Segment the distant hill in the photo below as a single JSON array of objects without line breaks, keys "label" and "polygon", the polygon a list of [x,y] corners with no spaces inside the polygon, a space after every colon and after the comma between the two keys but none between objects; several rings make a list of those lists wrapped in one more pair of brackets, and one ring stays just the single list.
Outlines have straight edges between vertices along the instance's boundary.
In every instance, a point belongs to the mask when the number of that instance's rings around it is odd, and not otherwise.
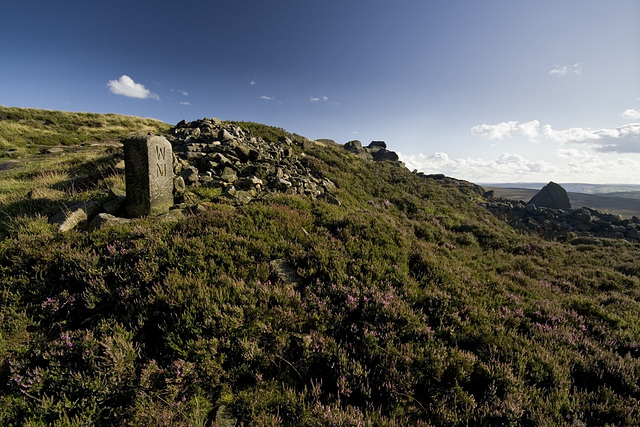
[{"label": "distant hill", "polygon": [[[602,186],[583,184],[561,184],[567,192],[573,208],[588,207],[604,212],[620,215],[625,218],[629,218],[633,216],[640,216],[640,186],[610,186],[602,185]],[[536,194],[543,185],[538,188],[528,188],[506,187],[507,184],[497,184],[497,186],[489,185],[483,185],[483,188],[488,191],[493,189],[495,197],[516,200],[520,200],[527,202]],[[606,192],[606,189],[619,189],[624,188],[631,189],[631,191],[624,191]],[[590,193],[582,192],[568,191],[571,189],[581,188],[580,186]]]}]

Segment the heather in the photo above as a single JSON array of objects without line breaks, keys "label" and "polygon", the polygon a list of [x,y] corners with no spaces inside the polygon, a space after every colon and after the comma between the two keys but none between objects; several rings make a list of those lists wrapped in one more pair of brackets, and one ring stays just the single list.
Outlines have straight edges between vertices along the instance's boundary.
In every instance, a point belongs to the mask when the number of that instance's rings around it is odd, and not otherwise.
[{"label": "heather", "polygon": [[[51,207],[44,199],[26,209],[16,197],[6,197],[4,206],[15,218],[0,243],[0,425],[211,425],[223,408],[243,425],[633,425],[640,416],[640,266],[640,245],[622,240],[578,238],[570,233],[549,238],[514,230],[479,205],[482,197],[470,187],[444,185],[387,162],[368,163],[333,144],[296,146],[308,166],[335,183],[340,206],[303,196],[272,193],[243,206],[230,206],[202,189],[192,195],[203,207],[180,221],[162,222],[148,218],[91,232],[56,233],[38,210]],[[119,175],[106,165],[104,174],[71,191],[43,181],[37,187],[63,191],[62,199],[104,195]],[[108,165],[119,153],[105,152],[91,163]],[[253,124],[251,132],[278,135],[282,130]],[[274,260],[296,273],[287,279],[273,269]],[[74,175],[65,162],[58,168]]]}]

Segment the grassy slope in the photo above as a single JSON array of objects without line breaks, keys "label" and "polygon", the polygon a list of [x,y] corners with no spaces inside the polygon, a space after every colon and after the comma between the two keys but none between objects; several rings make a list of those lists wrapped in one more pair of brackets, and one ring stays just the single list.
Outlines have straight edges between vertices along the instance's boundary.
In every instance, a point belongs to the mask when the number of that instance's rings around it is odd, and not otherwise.
[{"label": "grassy slope", "polygon": [[[421,178],[389,164],[368,164],[334,146],[307,149],[305,163],[335,181],[342,207],[296,196],[276,195],[238,209],[212,203],[208,212],[169,225],[147,220],[90,234],[56,234],[44,226],[15,229],[0,245],[0,424],[37,423],[206,425],[223,405],[247,425],[478,425],[631,425],[638,420],[640,361],[640,246],[617,240],[593,241],[589,244],[553,242],[515,232],[473,203],[477,196]],[[270,261],[282,258],[301,275],[299,284],[282,283],[271,272]]]},{"label": "grassy slope", "polygon": [[132,130],[140,133],[155,132],[166,132],[170,126],[156,120],[114,114],[76,113],[0,106],[0,155],[7,151],[12,152],[12,157],[16,157],[24,154],[37,152],[44,147],[77,145],[81,143],[109,139],[119,139],[129,134]]},{"label": "grassy slope", "polygon": [[[116,174],[113,167],[120,158],[119,140],[134,133],[165,133],[171,126],[155,120],[111,114],[79,113],[4,107],[0,106],[0,238],[26,227],[35,229],[46,228],[46,216],[55,213],[65,202],[93,199],[101,200],[107,198],[111,187],[124,188],[124,179]],[[46,150],[53,147],[60,148],[57,152],[47,154]],[[41,221],[33,221],[34,216]]]}]

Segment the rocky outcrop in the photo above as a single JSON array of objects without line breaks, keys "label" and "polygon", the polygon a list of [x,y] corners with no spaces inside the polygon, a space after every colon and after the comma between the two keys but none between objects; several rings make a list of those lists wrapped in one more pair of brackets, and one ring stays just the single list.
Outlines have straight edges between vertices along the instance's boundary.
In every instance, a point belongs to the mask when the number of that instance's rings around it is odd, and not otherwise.
[{"label": "rocky outcrop", "polygon": [[359,140],[353,140],[355,141],[350,141],[344,144],[344,148],[349,151],[366,160],[373,161],[387,161],[394,162],[399,166],[404,167],[404,163],[399,160],[399,156],[394,152],[387,149],[387,144],[383,141],[372,141],[367,147],[363,147]]},{"label": "rocky outcrop", "polygon": [[636,242],[640,241],[640,219],[635,216],[630,219],[624,219],[618,215],[604,213],[585,207],[577,209],[557,209],[538,206],[532,203],[526,204],[520,201],[504,200],[492,200],[481,204],[498,217],[505,220],[514,227],[534,231],[549,236],[567,233],[573,233],[581,236],[602,237],[606,238],[625,239]]},{"label": "rocky outcrop", "polygon": [[537,207],[544,207],[554,209],[570,209],[571,207],[570,201],[566,191],[562,186],[553,182],[550,182],[540,190],[528,203],[528,205],[534,205]]},{"label": "rocky outcrop", "polygon": [[276,142],[271,142],[255,136],[233,124],[224,124],[215,118],[205,119],[189,122],[183,121],[171,129],[167,137],[172,144],[174,155],[174,172],[178,180],[174,194],[179,195],[190,188],[199,186],[217,188],[221,189],[221,200],[227,200],[235,204],[244,204],[267,192],[276,192],[307,195],[313,198],[336,191],[335,185],[320,172],[313,170],[306,165],[304,158],[295,154],[294,145],[298,144],[303,149],[313,143],[307,140],[298,142],[285,137]]}]

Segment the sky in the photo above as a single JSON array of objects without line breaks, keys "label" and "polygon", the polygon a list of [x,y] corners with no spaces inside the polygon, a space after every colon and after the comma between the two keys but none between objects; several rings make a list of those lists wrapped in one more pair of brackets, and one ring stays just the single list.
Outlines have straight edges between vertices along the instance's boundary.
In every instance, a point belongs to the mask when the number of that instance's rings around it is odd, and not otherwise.
[{"label": "sky", "polygon": [[640,1],[636,0],[250,0],[125,0],[23,0],[3,3],[0,15],[0,105],[58,110],[124,114],[155,118],[171,124],[208,117],[264,123],[314,139],[327,138],[338,142],[383,140],[413,170],[446,175],[479,183],[533,182],[640,183]]}]

